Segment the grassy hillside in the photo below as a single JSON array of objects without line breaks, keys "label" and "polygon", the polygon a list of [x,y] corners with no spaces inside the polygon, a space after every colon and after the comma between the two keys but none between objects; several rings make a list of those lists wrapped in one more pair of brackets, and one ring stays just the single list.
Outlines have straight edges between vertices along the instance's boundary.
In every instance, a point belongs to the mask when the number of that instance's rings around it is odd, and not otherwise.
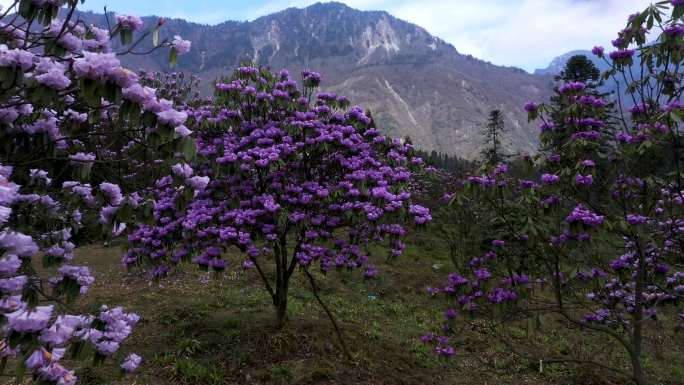
[{"label": "grassy hillside", "polygon": [[[207,282],[194,266],[186,266],[161,282],[150,284],[145,277],[127,273],[118,265],[121,248],[93,246],[80,249],[80,259],[94,270],[98,282],[80,304],[87,308],[103,303],[122,305],[143,317],[124,350],[138,352],[146,361],[134,376],[120,379],[113,361],[94,369],[88,369],[80,373],[84,384],[355,384],[615,384],[622,382],[603,371],[545,365],[541,374],[538,365],[511,356],[502,345],[474,330],[459,336],[459,347],[455,359],[447,361],[436,357],[418,338],[424,332],[435,329],[443,307],[441,301],[425,296],[425,287],[443,280],[451,266],[439,241],[424,233],[413,240],[405,255],[390,264],[383,264],[379,280],[366,280],[358,273],[332,273],[329,279],[318,274],[322,296],[337,316],[354,359],[351,363],[341,354],[331,324],[312,296],[306,281],[298,277],[292,288],[290,300],[290,327],[281,331],[275,330],[272,306],[255,273],[232,272]],[[684,382],[684,373],[681,368],[681,345],[673,350],[674,342],[663,340],[660,348],[653,350],[647,362],[663,374],[663,383],[675,384]],[[520,341],[555,354],[577,346],[572,335],[559,335],[550,328],[531,334],[521,328]],[[587,351],[601,350],[606,341],[597,338]],[[619,358],[611,349],[603,349],[606,359]],[[494,326],[483,323],[482,327],[496,331]]]}]

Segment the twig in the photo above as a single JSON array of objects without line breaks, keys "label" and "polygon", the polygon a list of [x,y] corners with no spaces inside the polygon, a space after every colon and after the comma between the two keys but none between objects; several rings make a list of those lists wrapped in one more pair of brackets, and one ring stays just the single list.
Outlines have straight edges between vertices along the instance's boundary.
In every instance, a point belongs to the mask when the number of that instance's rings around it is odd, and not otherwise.
[{"label": "twig", "polygon": [[314,278],[305,266],[303,269],[311,285],[313,295],[326,313],[334,328],[341,346],[343,352],[346,357],[349,361],[353,361],[352,357],[348,350],[341,331],[334,317],[331,312],[327,306],[318,295],[318,290]]}]

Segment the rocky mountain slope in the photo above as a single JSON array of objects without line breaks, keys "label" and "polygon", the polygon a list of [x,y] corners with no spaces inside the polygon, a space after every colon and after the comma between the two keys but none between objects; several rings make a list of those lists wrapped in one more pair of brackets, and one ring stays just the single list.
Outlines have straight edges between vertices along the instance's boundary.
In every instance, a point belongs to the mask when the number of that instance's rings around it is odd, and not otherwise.
[{"label": "rocky mountain slope", "polygon": [[[529,100],[544,100],[549,96],[552,85],[550,76],[529,74],[520,69],[497,66],[460,53],[451,45],[433,36],[422,28],[380,11],[359,11],[338,3],[319,3],[303,9],[292,8],[248,22],[229,21],[215,26],[200,25],[180,20],[169,20],[163,29],[163,37],[178,34],[194,43],[190,53],[179,58],[178,69],[199,74],[205,81],[208,89],[215,78],[245,61],[250,61],[275,69],[286,68],[295,73],[307,68],[324,74],[323,88],[350,97],[353,102],[371,110],[380,127],[394,136],[409,136],[418,147],[472,159],[478,155],[482,140],[480,134],[491,109],[503,110],[507,130],[503,142],[509,152],[534,151],[538,140],[537,124],[528,124],[522,105]],[[128,56],[125,60],[130,67],[167,70],[165,52],[146,56]],[[102,24],[104,17],[91,14],[87,16]],[[156,23],[156,17],[145,18],[146,23]]]}]

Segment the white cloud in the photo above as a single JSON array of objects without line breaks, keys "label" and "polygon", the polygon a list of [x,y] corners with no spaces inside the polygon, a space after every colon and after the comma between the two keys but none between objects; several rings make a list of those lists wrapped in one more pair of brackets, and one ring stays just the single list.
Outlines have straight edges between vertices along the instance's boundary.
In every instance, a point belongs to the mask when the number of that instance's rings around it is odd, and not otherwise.
[{"label": "white cloud", "polygon": [[[610,41],[625,24],[627,16],[648,6],[652,0],[418,0],[340,0],[352,7],[365,10],[385,10],[398,17],[423,27],[431,33],[454,45],[460,52],[503,65],[519,66],[528,70],[546,66],[554,57],[576,49],[590,49],[595,45],[608,45]],[[297,0],[274,0],[249,12],[252,18],[293,6],[307,6],[317,1]]]},{"label": "white cloud", "polygon": [[409,1],[395,10],[396,16],[412,21],[424,27],[434,34],[455,45],[458,50],[498,64],[515,65],[530,70],[547,64],[554,57],[574,49],[590,49],[595,45],[608,43],[626,23],[627,16],[650,5],[650,0],[611,0],[589,1],[565,0],[477,1],[455,1],[423,0],[421,5]]},{"label": "white cloud", "polygon": [[8,9],[6,8],[13,4],[14,4],[14,0],[0,0],[0,7],[2,8],[2,12],[6,11]]},{"label": "white cloud", "polygon": [[[654,0],[337,0],[360,10],[384,10],[398,17],[423,27],[432,34],[452,44],[461,52],[501,65],[518,66],[530,71],[539,67],[545,67],[554,57],[576,49],[589,49],[595,45],[609,45],[610,41],[625,24],[627,16],[635,11],[642,10]],[[179,7],[180,0],[147,0],[143,2],[114,0],[92,0],[85,4],[115,3],[123,11],[146,14],[151,11],[166,16],[183,18],[197,22],[216,24],[228,19],[237,20],[250,20],[291,7],[304,7],[323,0],[252,0],[248,1],[200,0]],[[12,0],[0,0],[0,4],[9,2]]]}]

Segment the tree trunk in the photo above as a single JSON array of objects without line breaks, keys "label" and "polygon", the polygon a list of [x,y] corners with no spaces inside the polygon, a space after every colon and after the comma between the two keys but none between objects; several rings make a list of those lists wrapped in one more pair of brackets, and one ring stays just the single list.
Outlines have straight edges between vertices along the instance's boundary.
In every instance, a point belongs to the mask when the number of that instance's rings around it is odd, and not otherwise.
[{"label": "tree trunk", "polygon": [[642,364],[642,340],[644,308],[642,296],[644,290],[644,286],[646,271],[645,273],[646,266],[645,262],[646,256],[644,251],[644,247],[641,240],[637,238],[635,243],[638,251],[638,261],[635,286],[635,310],[632,316],[632,334],[631,339],[632,349],[630,356],[634,380],[637,385],[646,385],[646,380]]},{"label": "tree trunk", "polygon": [[648,385],[643,370],[640,354],[636,353],[631,355],[632,373],[634,382],[638,385]]},{"label": "tree trunk", "polygon": [[282,280],[277,286],[274,300],[274,304],[276,308],[276,327],[281,330],[287,323],[287,316],[288,284],[288,280]]}]

